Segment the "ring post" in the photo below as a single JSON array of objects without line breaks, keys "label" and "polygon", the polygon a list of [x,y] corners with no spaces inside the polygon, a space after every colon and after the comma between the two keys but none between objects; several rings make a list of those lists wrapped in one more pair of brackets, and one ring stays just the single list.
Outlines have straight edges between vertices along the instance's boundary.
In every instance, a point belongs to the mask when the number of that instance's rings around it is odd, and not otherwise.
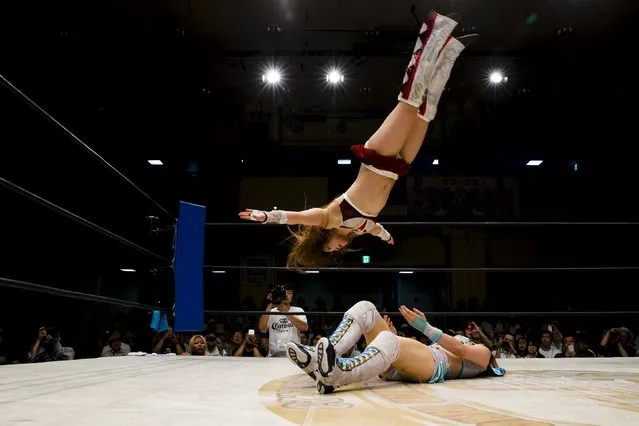
[{"label": "ring post", "polygon": [[176,228],[175,261],[175,310],[174,331],[179,332],[201,331],[204,325],[203,274],[204,252],[204,227],[206,215],[206,207],[185,202],[180,202],[179,215]]}]

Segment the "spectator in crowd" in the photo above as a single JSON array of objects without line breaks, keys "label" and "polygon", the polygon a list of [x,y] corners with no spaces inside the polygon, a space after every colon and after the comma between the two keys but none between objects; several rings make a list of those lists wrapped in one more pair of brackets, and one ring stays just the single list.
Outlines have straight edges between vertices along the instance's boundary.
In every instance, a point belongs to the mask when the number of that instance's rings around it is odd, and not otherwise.
[{"label": "spectator in crowd", "polygon": [[70,347],[63,347],[61,344],[61,336],[58,330],[52,327],[41,327],[38,332],[38,336],[28,355],[28,360],[32,362],[43,362],[67,360],[73,360],[75,356],[74,350]]},{"label": "spectator in crowd", "polygon": [[492,350],[492,342],[483,331],[476,323],[472,321],[468,323],[467,328],[465,334],[472,342],[478,344],[482,344]]},{"label": "spectator in crowd", "polygon": [[220,337],[215,334],[210,328],[204,332],[207,347],[207,351],[209,356],[229,356],[225,349],[225,345]]},{"label": "spectator in crowd", "polygon": [[306,332],[308,329],[308,323],[305,315],[286,315],[289,313],[301,313],[305,312],[301,308],[290,305],[293,298],[293,291],[291,287],[277,286],[272,291],[267,294],[268,305],[265,312],[275,312],[284,314],[282,315],[262,315],[259,320],[259,329],[261,333],[269,333],[269,356],[275,356],[280,357],[286,356],[285,345],[290,342],[300,343],[300,332]]},{"label": "spectator in crowd", "polygon": [[496,350],[492,351],[495,358],[504,359],[516,358],[516,352],[514,340],[514,335],[510,333],[505,333],[503,339],[495,349]]},{"label": "spectator in crowd", "polygon": [[200,335],[195,335],[191,337],[187,349],[182,355],[203,356],[208,356],[209,354],[207,347],[207,342],[204,336]]},{"label": "spectator in crowd", "polygon": [[528,343],[527,352],[524,358],[544,358],[543,355],[538,354],[538,345],[534,342],[531,339]]},{"label": "spectator in crowd", "polygon": [[261,335],[259,339],[260,343],[259,348],[260,353],[263,357],[267,357],[269,353],[269,337],[266,335]]},{"label": "spectator in crowd", "polygon": [[[516,349],[516,354],[515,354],[517,358],[525,358],[528,354],[528,342],[526,338],[522,336],[516,340],[517,344]],[[536,354],[536,347],[535,349],[535,356]]]},{"label": "spectator in crowd", "polygon": [[127,344],[122,342],[121,335],[117,330],[113,332],[108,334],[107,344],[103,347],[100,356],[104,357],[127,356],[131,351],[131,347]]},{"label": "spectator in crowd", "polygon": [[561,353],[555,355],[555,358],[569,358],[578,357],[576,342],[575,338],[571,336],[565,336],[563,340],[563,345]]},{"label": "spectator in crowd", "polygon": [[614,328],[610,329],[605,332],[600,344],[601,348],[601,354],[605,357],[635,357],[637,354],[636,350],[628,343],[632,341],[632,334],[628,328],[624,327]]},{"label": "spectator in crowd", "polygon": [[231,355],[233,355],[242,344],[243,342],[243,335],[242,331],[236,330],[232,335],[230,343],[228,344],[226,348],[227,352]]},{"label": "spectator in crowd", "polygon": [[554,358],[558,354],[562,353],[562,350],[556,347],[553,343],[554,336],[553,335],[553,326],[551,325],[545,328],[541,333],[540,346],[537,352],[545,358]]},{"label": "spectator in crowd", "polygon": [[163,335],[157,334],[154,340],[153,351],[154,353],[163,354],[173,353],[179,355],[185,352],[181,342],[180,341],[178,336],[174,333],[172,328],[169,328]]},{"label": "spectator in crowd", "polygon": [[323,337],[323,334],[318,332],[319,333],[314,333],[313,339],[312,340],[312,344],[313,346],[317,346],[318,341]]},{"label": "spectator in crowd", "polygon": [[250,329],[244,336],[244,338],[241,344],[233,355],[233,356],[238,357],[255,357],[257,358],[262,357],[259,348],[254,330]]},{"label": "spectator in crowd", "polygon": [[595,352],[590,349],[590,345],[588,340],[586,332],[582,330],[578,330],[575,334],[576,343],[577,347],[577,351],[578,357],[596,357]]},{"label": "spectator in crowd", "polygon": [[559,323],[557,321],[553,321],[552,323],[547,326],[544,327],[547,327],[551,331],[553,336],[552,339],[552,345],[558,349],[563,352],[564,345],[563,341],[564,341],[563,335],[559,329],[558,326]]},{"label": "spectator in crowd", "polygon": [[300,332],[300,343],[303,345],[308,345],[309,338],[308,331],[302,331],[304,332]]}]

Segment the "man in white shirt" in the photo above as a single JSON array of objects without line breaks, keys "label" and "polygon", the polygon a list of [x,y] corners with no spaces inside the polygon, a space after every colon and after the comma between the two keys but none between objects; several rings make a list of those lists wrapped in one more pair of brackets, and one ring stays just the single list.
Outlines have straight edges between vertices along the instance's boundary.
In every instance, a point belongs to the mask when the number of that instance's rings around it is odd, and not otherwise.
[{"label": "man in white shirt", "polygon": [[308,331],[308,323],[305,315],[285,315],[288,313],[300,313],[305,311],[302,308],[291,305],[293,297],[293,291],[291,287],[277,286],[266,296],[269,302],[265,312],[278,312],[284,315],[261,315],[259,322],[259,330],[263,333],[269,332],[269,356],[273,357],[286,356],[285,349],[285,345],[290,342],[300,343],[300,332]]},{"label": "man in white shirt", "polygon": [[551,328],[553,326],[548,326],[548,328],[541,333],[541,342],[537,352],[545,358],[554,358],[558,354],[562,353],[562,350],[553,345],[553,332]]}]

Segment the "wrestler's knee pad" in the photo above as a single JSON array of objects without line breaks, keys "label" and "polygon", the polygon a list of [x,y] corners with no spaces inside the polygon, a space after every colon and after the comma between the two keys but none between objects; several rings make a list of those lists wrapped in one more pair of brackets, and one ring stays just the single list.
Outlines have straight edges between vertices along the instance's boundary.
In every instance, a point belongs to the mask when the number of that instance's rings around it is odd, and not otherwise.
[{"label": "wrestler's knee pad", "polygon": [[374,328],[378,313],[376,308],[374,304],[368,301],[360,301],[351,307],[346,313],[346,315],[351,317],[361,328],[363,333],[368,333]]},{"label": "wrestler's knee pad", "polygon": [[365,301],[361,301],[357,303],[346,312],[342,320],[336,329],[329,337],[330,342],[338,356],[343,354],[354,346],[359,340],[363,334],[371,331],[374,327],[378,313],[375,306],[371,302]]},{"label": "wrestler's knee pad", "polygon": [[385,362],[388,364],[386,368],[390,367],[391,364],[395,362],[398,358],[400,354],[400,346],[398,337],[389,331],[383,331],[367,346],[376,348],[382,355],[385,359]]},{"label": "wrestler's knee pad", "polygon": [[317,368],[317,359],[316,350],[314,347],[302,345],[294,342],[290,342],[286,344],[286,353],[288,358],[297,366],[310,376],[314,380],[316,379],[315,372]]}]

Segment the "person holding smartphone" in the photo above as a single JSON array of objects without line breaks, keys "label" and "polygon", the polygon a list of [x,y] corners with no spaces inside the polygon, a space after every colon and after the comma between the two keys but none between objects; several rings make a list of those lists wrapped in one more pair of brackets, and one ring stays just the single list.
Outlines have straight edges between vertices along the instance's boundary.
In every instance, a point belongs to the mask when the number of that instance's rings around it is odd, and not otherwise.
[{"label": "person holding smartphone", "polygon": [[233,356],[238,357],[262,357],[261,353],[260,353],[254,329],[249,329],[245,335],[242,343],[233,355]]}]

